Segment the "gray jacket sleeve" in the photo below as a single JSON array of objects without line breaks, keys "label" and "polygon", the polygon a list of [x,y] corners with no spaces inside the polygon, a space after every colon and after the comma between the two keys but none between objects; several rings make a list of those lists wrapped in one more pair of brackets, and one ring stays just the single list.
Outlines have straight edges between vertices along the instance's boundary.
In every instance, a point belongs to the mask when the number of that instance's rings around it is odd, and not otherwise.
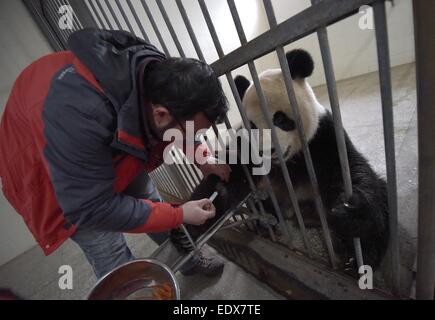
[{"label": "gray jacket sleeve", "polygon": [[[95,95],[88,97],[82,95],[79,99],[60,98],[59,94],[54,94],[46,100],[43,113],[45,143],[44,154],[56,196],[58,202],[67,220],[81,228],[109,231],[123,231],[136,228],[144,224],[151,213],[151,207],[146,202],[126,195],[115,193],[114,188],[115,176],[110,145],[113,138],[113,133],[105,124],[110,123],[111,119],[96,119],[94,111],[95,108],[104,108],[104,99],[95,99]],[[93,104],[87,107],[83,104]]]}]

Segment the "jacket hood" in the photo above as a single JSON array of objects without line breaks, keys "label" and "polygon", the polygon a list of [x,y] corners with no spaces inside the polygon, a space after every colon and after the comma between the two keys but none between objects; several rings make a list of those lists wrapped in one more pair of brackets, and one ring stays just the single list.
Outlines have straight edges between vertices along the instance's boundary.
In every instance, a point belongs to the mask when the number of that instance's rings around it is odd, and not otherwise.
[{"label": "jacket hood", "polygon": [[71,35],[68,42],[69,49],[93,75],[114,107],[117,117],[117,131],[112,146],[142,158],[145,146],[143,127],[137,83],[137,74],[140,64],[163,60],[167,57],[154,46],[128,32],[91,29],[83,29]]},{"label": "jacket hood", "polygon": [[139,63],[146,57],[150,58],[153,57],[159,60],[166,59],[165,55],[154,46],[128,32],[124,31],[101,30],[95,29],[86,29],[73,33],[68,40],[68,47],[73,53],[91,72],[104,90],[106,94],[111,96],[119,107],[127,100],[135,86],[136,72]]}]

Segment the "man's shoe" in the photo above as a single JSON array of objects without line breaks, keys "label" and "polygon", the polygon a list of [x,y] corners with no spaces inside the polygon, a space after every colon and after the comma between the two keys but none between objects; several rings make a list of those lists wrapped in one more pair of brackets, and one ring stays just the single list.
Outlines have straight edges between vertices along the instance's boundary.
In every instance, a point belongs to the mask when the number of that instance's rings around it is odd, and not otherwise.
[{"label": "man's shoe", "polygon": [[223,271],[224,267],[224,262],[216,256],[206,257],[200,252],[198,255],[199,259],[198,263],[190,269],[182,272],[183,275],[188,276],[196,274],[202,274],[207,276],[212,277],[220,275]]}]

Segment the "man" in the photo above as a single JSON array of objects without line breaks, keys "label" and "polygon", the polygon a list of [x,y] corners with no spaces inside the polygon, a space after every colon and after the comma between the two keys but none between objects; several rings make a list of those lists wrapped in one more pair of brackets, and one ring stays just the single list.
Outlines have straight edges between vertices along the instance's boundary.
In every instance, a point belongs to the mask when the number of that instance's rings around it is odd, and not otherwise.
[{"label": "man", "polygon": [[[179,207],[162,202],[147,174],[163,162],[163,151],[170,142],[161,141],[165,130],[176,127],[184,132],[187,120],[194,121],[195,130],[209,128],[213,122],[222,120],[227,111],[226,100],[219,81],[209,65],[193,59],[168,59],[154,47],[126,32],[86,29],[73,34],[69,41],[69,51],[52,54],[37,60],[24,70],[15,83],[5,109],[0,126],[0,175],[5,196],[24,220],[46,255],[51,253],[70,237],[80,246],[99,278],[117,266],[134,258],[126,244],[123,233],[148,233],[159,245],[168,237],[167,232],[183,223],[199,225],[216,214],[213,205],[206,199],[188,202]],[[192,259],[181,272],[188,275],[198,272],[213,276],[222,272],[223,263],[214,258],[206,258],[200,254]],[[229,166],[207,163],[198,167],[205,176],[213,172],[226,181],[229,175]],[[207,157],[205,148],[195,142],[196,147]]]}]

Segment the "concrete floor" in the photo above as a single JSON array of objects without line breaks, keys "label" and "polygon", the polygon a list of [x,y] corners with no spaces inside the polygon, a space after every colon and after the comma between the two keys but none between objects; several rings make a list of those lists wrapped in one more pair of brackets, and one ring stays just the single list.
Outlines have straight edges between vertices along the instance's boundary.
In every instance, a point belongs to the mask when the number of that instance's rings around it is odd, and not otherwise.
[{"label": "concrete floor", "polygon": [[[68,241],[50,257],[45,257],[39,248],[35,247],[6,264],[0,267],[0,287],[9,288],[26,299],[83,299],[96,280],[89,265],[78,247],[72,241]],[[401,245],[404,263],[408,268],[412,261],[412,254],[415,249],[417,215],[417,146],[415,69],[414,63],[393,68],[392,73],[395,125],[395,138],[398,181],[399,209],[399,221],[403,227]],[[361,152],[366,155],[370,162],[378,172],[385,176],[385,162],[381,106],[379,90],[379,82],[377,72],[338,82],[338,89],[344,125],[354,143]],[[178,275],[183,299],[282,299],[282,297],[227,260],[224,273],[220,279],[212,279],[199,276],[185,277]],[[127,240],[134,254],[138,257],[148,257],[156,247],[146,235],[128,235]],[[60,290],[58,284],[59,276],[58,270],[61,265],[70,265],[73,270],[73,290]],[[326,87],[322,86],[314,89],[322,105],[329,106]]]}]

